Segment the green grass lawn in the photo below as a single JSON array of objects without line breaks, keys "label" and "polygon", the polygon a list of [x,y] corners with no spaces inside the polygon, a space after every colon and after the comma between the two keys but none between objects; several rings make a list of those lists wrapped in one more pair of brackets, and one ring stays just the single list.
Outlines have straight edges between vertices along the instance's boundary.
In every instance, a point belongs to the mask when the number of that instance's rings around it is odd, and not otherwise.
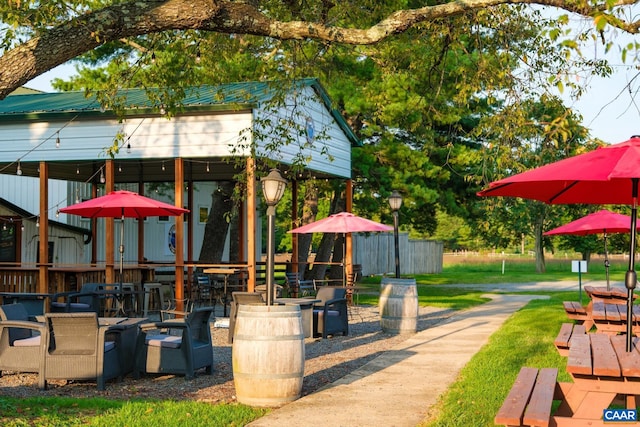
[{"label": "green grass lawn", "polygon": [[[521,367],[559,367],[561,381],[570,380],[563,369],[566,361],[557,354],[553,342],[561,324],[566,318],[561,302],[565,300],[578,300],[578,291],[569,293],[553,293],[551,300],[534,300],[509,319],[502,328],[491,337],[490,342],[477,353],[462,371],[457,381],[442,398],[438,406],[438,414],[423,423],[423,427],[440,426],[489,426]],[[125,426],[129,427],[186,425],[193,426],[241,426],[264,415],[268,411],[239,404],[216,404],[170,401],[133,401],[129,402],[100,399],[81,399],[49,398],[15,399],[0,396],[0,424],[4,426]],[[576,274],[570,272],[570,262],[547,263],[548,273],[536,274],[532,262],[508,262],[503,276],[501,261],[491,262],[445,265],[443,273],[435,275],[417,275],[419,304],[457,309],[464,309],[487,302],[481,295],[487,293],[454,286],[460,284],[527,282],[563,280],[577,280]],[[627,265],[613,263],[611,268],[612,280],[622,280]],[[375,292],[379,289],[380,277],[366,277],[361,284]],[[591,263],[589,276],[604,281],[604,268]],[[370,295],[363,292],[358,299],[361,304],[377,304],[377,297],[374,292]]]}]

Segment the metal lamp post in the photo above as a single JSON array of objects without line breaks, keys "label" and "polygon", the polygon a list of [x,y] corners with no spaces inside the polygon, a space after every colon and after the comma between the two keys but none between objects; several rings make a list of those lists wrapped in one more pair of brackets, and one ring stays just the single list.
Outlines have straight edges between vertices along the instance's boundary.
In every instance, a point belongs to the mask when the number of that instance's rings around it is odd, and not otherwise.
[{"label": "metal lamp post", "polygon": [[267,301],[267,305],[273,305],[274,295],[274,268],[275,246],[275,220],[276,206],[283,196],[287,182],[281,175],[277,169],[272,169],[268,175],[261,179],[263,194],[267,207],[268,226],[267,235],[267,252],[266,275]]},{"label": "metal lamp post", "polygon": [[388,200],[391,208],[393,212],[394,224],[394,238],[395,260],[395,277],[400,279],[400,272],[399,249],[399,234],[398,230],[399,226],[399,217],[398,212],[402,205],[402,196],[394,189]]}]

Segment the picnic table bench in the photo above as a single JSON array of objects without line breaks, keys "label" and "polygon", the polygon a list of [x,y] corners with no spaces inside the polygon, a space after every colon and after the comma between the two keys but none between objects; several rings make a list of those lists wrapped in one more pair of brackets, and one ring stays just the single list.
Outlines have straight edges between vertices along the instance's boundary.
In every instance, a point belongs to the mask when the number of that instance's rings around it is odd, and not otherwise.
[{"label": "picnic table bench", "polygon": [[[608,303],[617,304],[626,304],[627,298],[627,290],[622,288],[616,287],[612,287],[608,291],[606,287],[596,286],[585,286],[584,289],[587,294],[592,302],[596,302],[600,301]],[[636,297],[634,294],[634,299]]]},{"label": "picnic table bench", "polygon": [[594,325],[590,310],[582,306],[579,302],[575,301],[564,301],[563,304],[567,317],[575,322],[584,326],[586,331],[589,331]]},{"label": "picnic table bench", "polygon": [[573,383],[561,383],[562,400],[553,417],[553,425],[560,427],[593,426],[604,426],[609,425],[603,418],[603,412],[613,404],[622,405],[628,409],[635,409],[640,400],[640,357],[638,338],[634,338],[632,351],[626,352],[626,336],[592,333],[574,337],[572,341],[567,362],[567,371],[573,379]]},{"label": "picnic table bench", "polygon": [[494,419],[495,425],[514,426],[525,426],[548,427],[550,423],[553,400],[562,400],[562,393],[557,381],[558,370],[554,368],[539,368],[522,367],[510,391]]},{"label": "picnic table bench", "polygon": [[554,341],[554,344],[558,351],[561,356],[568,356],[571,340],[573,337],[585,334],[587,332],[584,325],[580,325],[571,323],[563,323],[558,334],[558,335]]},{"label": "picnic table bench", "polygon": [[[610,334],[626,333],[627,307],[621,304],[598,302],[593,302],[591,312],[592,318],[598,332]],[[634,305],[633,308],[632,327],[635,335],[640,335],[640,306]]]}]

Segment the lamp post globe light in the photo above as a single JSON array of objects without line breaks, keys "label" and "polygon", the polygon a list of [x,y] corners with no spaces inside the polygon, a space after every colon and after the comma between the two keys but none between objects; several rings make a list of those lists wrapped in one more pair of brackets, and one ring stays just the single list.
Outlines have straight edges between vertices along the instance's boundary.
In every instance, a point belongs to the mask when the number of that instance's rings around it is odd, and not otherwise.
[{"label": "lamp post globe light", "polygon": [[392,194],[389,197],[388,201],[393,213],[394,223],[394,239],[395,261],[395,277],[400,279],[400,272],[399,249],[399,234],[398,230],[399,226],[399,217],[398,212],[402,205],[402,197],[397,190],[393,190]]},{"label": "lamp post globe light", "polygon": [[268,228],[267,231],[267,256],[266,271],[267,305],[273,305],[274,295],[274,269],[275,247],[275,220],[276,206],[281,199],[284,193],[287,184],[287,180],[285,180],[277,169],[272,169],[266,177],[261,178],[262,189],[267,207]]}]

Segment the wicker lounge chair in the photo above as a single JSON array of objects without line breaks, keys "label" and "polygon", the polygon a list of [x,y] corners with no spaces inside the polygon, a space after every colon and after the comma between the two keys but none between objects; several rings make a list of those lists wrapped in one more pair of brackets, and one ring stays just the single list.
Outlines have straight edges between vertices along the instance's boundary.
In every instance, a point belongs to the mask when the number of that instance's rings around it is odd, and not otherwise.
[{"label": "wicker lounge chair", "polygon": [[44,379],[42,375],[44,355],[43,337],[46,333],[45,324],[28,321],[29,315],[23,305],[18,303],[0,306],[0,375],[4,371],[39,373],[39,386],[44,386]]},{"label": "wicker lounge chair", "polygon": [[323,286],[325,287],[319,287],[315,298],[322,301],[314,304],[313,313],[313,336],[327,338],[328,335],[333,335],[340,333],[345,336],[348,335],[348,317],[346,293],[346,288]]},{"label": "wicker lounge chair", "polygon": [[[197,369],[205,368],[207,374],[211,374],[213,367],[213,351],[210,326],[210,318],[213,312],[213,307],[204,307],[193,310],[184,320],[175,320],[149,323],[141,325],[136,348],[136,367],[134,373],[135,377],[139,377],[141,373],[181,374],[185,375],[185,379],[193,379]],[[179,332],[176,336],[175,331]]]},{"label": "wicker lounge chair", "polygon": [[99,294],[106,289],[106,284],[88,283],[83,285],[79,292],[63,292],[54,294],[51,299],[51,312],[58,313],[68,313],[89,312],[102,313],[102,308],[103,296]]},{"label": "wicker lounge chair", "polygon": [[116,341],[110,341],[106,339],[108,330],[112,334],[108,326],[99,326],[96,313],[46,313],[45,321],[48,332],[45,346],[46,350],[44,376],[46,389],[46,380],[54,379],[75,380],[96,380],[98,389],[105,390],[105,381],[122,376],[121,357]]}]

